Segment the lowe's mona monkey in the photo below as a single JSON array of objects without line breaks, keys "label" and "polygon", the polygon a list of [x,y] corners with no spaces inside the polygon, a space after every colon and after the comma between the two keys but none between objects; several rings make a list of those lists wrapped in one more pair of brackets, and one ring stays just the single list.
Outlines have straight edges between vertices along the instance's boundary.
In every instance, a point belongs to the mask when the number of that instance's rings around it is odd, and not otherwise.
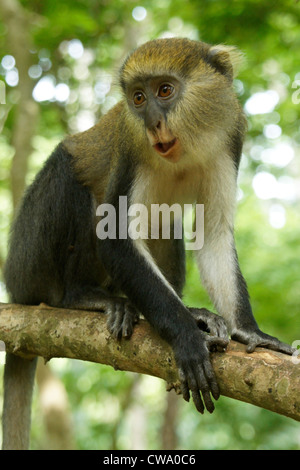
[{"label": "lowe's mona monkey", "polygon": [[[219,390],[209,357],[211,347],[226,347],[228,340],[227,327],[232,338],[248,345],[249,352],[260,346],[291,354],[291,347],[260,331],[251,311],[246,284],[239,268],[233,232],[237,174],[246,126],[246,120],[232,88],[234,69],[240,54],[234,47],[214,46],[193,40],[174,38],[154,40],[142,45],[129,55],[120,71],[120,82],[124,95],[121,101],[113,108],[90,130],[67,138],[57,147],[27,191],[13,226],[5,272],[6,285],[13,303],[36,304],[43,302],[55,307],[108,311],[108,327],[115,337],[130,336],[139,311],[173,349],[180,376],[183,398],[189,400],[190,390],[197,410],[203,412],[205,406],[211,413],[214,408],[212,397],[219,398]],[[203,282],[220,316],[203,309],[188,309],[181,300],[185,276],[183,238],[133,239],[129,236],[108,237],[101,240],[96,236],[96,208],[101,204],[109,204],[115,207],[117,224],[120,219],[120,196],[128,197],[128,207],[137,202],[149,208],[151,204],[204,203],[205,224],[204,246],[195,253]],[[29,442],[30,408],[35,363],[8,354],[5,370],[4,427],[3,448],[26,448]]]}]

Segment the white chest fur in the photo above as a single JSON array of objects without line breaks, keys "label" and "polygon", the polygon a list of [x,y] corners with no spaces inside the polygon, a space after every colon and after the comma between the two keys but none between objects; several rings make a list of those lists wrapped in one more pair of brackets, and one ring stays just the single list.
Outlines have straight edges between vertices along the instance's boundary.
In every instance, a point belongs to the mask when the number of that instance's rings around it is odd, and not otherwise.
[{"label": "white chest fur", "polygon": [[181,205],[186,204],[191,204],[196,201],[201,183],[201,172],[199,167],[193,170],[182,170],[174,171],[173,169],[159,168],[156,170],[150,168],[148,169],[143,169],[137,176],[131,195],[131,203],[145,204],[149,209],[152,204],[167,204],[170,206],[176,203]]}]

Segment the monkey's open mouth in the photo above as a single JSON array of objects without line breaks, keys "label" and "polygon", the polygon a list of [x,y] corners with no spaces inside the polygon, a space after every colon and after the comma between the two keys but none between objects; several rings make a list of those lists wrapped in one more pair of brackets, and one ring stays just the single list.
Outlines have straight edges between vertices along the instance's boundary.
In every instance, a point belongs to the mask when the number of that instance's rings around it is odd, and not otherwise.
[{"label": "monkey's open mouth", "polygon": [[154,145],[155,150],[160,154],[163,156],[167,156],[173,148],[175,146],[177,139],[175,138],[171,141],[166,143],[158,142],[158,143]]}]

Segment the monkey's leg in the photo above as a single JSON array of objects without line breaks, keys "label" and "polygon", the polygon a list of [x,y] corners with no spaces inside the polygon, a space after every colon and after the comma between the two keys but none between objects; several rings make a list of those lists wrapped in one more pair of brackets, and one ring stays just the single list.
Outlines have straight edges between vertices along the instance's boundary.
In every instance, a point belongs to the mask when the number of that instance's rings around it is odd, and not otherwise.
[{"label": "monkey's leg", "polygon": [[61,305],[64,308],[71,308],[92,311],[101,311],[106,313],[107,317],[107,327],[111,334],[117,339],[124,337],[128,338],[133,334],[134,325],[139,321],[139,315],[137,310],[132,305],[127,298],[109,296],[104,290],[99,287],[82,287],[74,289],[66,294]]}]

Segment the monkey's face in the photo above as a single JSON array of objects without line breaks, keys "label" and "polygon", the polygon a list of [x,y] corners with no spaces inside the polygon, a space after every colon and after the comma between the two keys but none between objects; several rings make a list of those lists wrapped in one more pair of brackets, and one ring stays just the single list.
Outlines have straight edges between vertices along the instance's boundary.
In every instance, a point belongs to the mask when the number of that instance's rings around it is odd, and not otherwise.
[{"label": "monkey's face", "polygon": [[241,119],[241,111],[236,97],[232,89],[232,83],[235,62],[238,62],[239,53],[233,48],[222,46],[212,46],[201,42],[177,38],[170,38],[151,41],[139,47],[126,60],[121,70],[120,81],[126,97],[131,117],[139,128],[140,143],[146,134],[153,151],[165,160],[175,163],[181,160],[202,161],[220,152],[234,128]]},{"label": "monkey's face", "polygon": [[137,80],[131,83],[127,90],[127,97],[129,106],[134,114],[144,122],[147,137],[152,148],[163,158],[171,162],[178,162],[181,156],[181,148],[179,136],[174,133],[168,125],[167,116],[175,107],[178,100],[182,94],[182,86],[179,80],[171,76],[161,76],[157,77],[151,77]]}]

